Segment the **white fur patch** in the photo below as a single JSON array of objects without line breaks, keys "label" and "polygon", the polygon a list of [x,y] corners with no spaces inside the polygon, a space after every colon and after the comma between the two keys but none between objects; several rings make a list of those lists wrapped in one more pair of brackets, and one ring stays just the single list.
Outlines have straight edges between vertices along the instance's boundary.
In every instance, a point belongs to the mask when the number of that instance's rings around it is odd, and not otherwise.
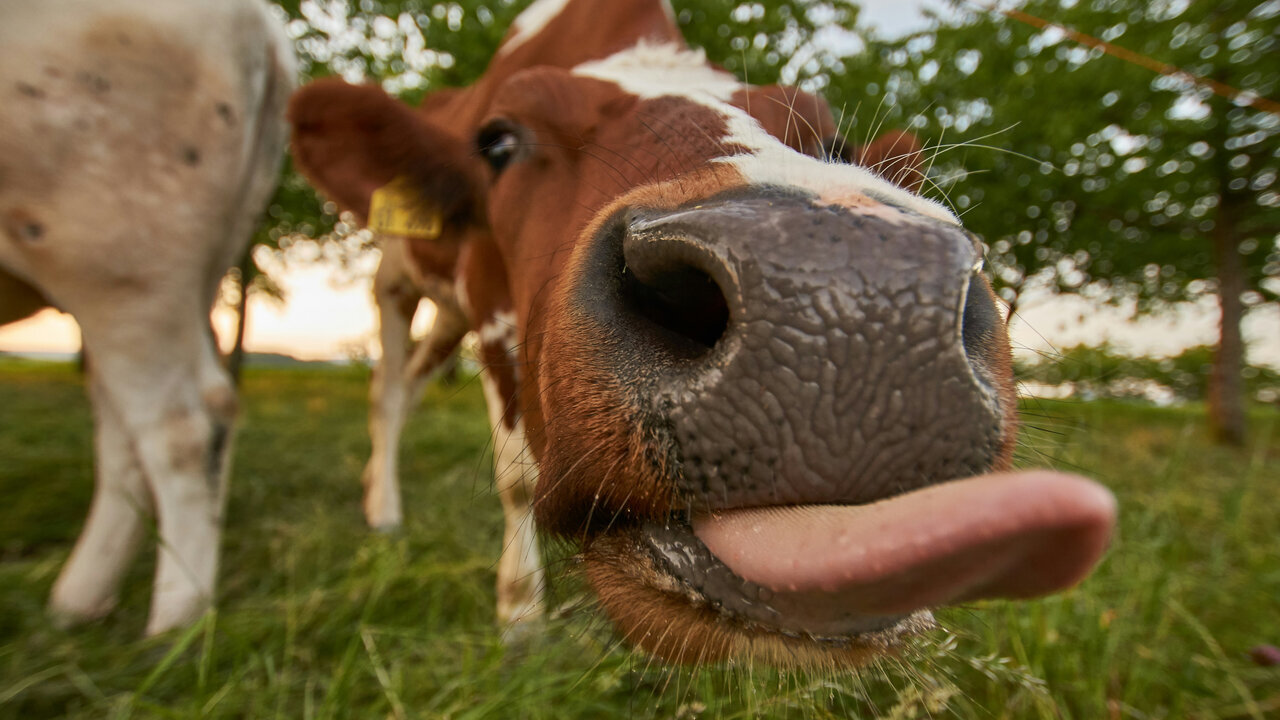
[{"label": "white fur patch", "polygon": [[689,50],[673,44],[655,44],[643,40],[634,46],[604,59],[581,64],[573,69],[573,74],[614,83],[630,94],[646,100],[667,96],[683,96],[705,105],[708,98],[727,104],[742,85],[733,75],[716,69],[709,65],[702,50]]},{"label": "white fur patch", "polygon": [[[859,166],[825,162],[792,150],[767,132],[746,112],[730,104],[733,94],[744,87],[734,76],[711,67],[706,61],[704,53],[668,44],[658,45],[643,42],[603,60],[586,63],[575,68],[573,74],[614,83],[626,92],[645,100],[671,96],[681,97],[711,110],[725,119],[728,131],[722,141],[746,148],[748,153],[717,159],[738,169],[752,184],[792,186],[809,190],[825,202],[835,205],[860,204],[859,212],[873,212],[889,218],[901,217],[892,207],[899,207],[921,215],[957,225],[957,219],[942,205],[904,190]],[[864,206],[858,201],[869,197],[879,202]]]},{"label": "white fur patch", "polygon": [[508,53],[520,46],[538,34],[556,17],[561,13],[571,0],[538,0],[522,11],[512,24],[514,35],[499,48],[499,54]]},{"label": "white fur patch", "polygon": [[510,350],[516,343],[516,318],[514,312],[506,310],[496,312],[493,317],[481,325],[477,331],[477,335],[481,345],[499,345],[505,349]]}]

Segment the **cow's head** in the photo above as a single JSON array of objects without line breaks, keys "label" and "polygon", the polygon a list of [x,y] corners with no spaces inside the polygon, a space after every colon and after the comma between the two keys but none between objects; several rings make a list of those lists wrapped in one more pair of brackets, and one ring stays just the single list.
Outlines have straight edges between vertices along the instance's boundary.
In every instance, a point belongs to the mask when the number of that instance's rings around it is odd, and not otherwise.
[{"label": "cow's head", "polygon": [[586,574],[610,617],[629,640],[676,663],[750,656],[783,664],[853,663],[931,624],[928,608],[985,597],[1029,597],[1069,586],[1086,574],[1105,547],[1114,512],[1110,494],[1086,480],[1056,473],[1008,473],[1017,421],[1005,325],[982,271],[982,249],[947,210],[859,167],[820,160],[790,147],[833,147],[823,133],[791,136],[758,105],[776,91],[751,92],[677,45],[643,45],[573,70],[540,67],[513,74],[495,89],[469,138],[386,123],[407,146],[393,172],[429,178],[444,193],[430,201],[483,224],[465,273],[472,307],[484,301],[469,279],[498,276],[518,322],[521,381],[514,398],[540,471],[535,511],[542,530],[580,543]]}]

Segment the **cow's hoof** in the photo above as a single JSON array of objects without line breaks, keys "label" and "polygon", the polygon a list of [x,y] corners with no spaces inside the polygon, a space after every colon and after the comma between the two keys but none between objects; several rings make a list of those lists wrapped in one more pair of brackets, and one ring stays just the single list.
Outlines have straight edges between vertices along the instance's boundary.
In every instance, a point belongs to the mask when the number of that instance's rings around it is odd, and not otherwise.
[{"label": "cow's hoof", "polygon": [[197,601],[182,603],[153,603],[150,617],[145,630],[145,636],[150,637],[162,634],[175,629],[187,627],[193,624],[212,608],[207,601],[201,599]]},{"label": "cow's hoof", "polygon": [[50,622],[54,627],[60,630],[69,630],[79,626],[99,620],[110,613],[110,608],[105,610],[92,612],[70,611],[50,605],[47,611]]},{"label": "cow's hoof", "polygon": [[379,532],[392,532],[398,530],[403,525],[403,516],[398,507],[392,508],[386,508],[387,503],[382,497],[366,497],[364,504],[364,513],[368,526],[373,530]]},{"label": "cow's hoof", "polygon": [[51,597],[47,610],[50,620],[54,627],[64,630],[102,619],[111,613],[117,605],[118,597],[114,595],[87,602],[82,598],[68,598],[56,593]]}]

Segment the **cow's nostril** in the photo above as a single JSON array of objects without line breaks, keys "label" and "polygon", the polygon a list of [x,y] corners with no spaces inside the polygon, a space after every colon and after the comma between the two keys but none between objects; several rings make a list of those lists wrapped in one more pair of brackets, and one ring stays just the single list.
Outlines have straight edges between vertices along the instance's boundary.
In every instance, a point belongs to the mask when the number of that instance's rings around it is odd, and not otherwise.
[{"label": "cow's nostril", "polygon": [[725,333],[729,320],[729,310],[723,291],[709,273],[700,267],[702,258],[688,241],[662,239],[624,243],[624,263],[620,293],[624,308],[638,321],[649,324],[659,331],[658,336],[669,345],[666,349],[678,357],[697,358],[709,353]]},{"label": "cow's nostril", "polygon": [[712,278],[697,268],[685,266],[642,271],[629,267],[624,272],[622,294],[625,305],[633,314],[699,346],[708,351],[713,348],[725,331],[728,323],[728,309],[722,293]]}]

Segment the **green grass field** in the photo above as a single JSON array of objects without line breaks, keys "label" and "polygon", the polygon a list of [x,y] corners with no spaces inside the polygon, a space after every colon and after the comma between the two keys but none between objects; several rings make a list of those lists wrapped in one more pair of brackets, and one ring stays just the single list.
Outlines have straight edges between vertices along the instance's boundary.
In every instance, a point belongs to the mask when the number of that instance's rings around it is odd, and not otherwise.
[{"label": "green grass field", "polygon": [[364,432],[367,372],[359,369],[259,369],[246,376],[217,609],[188,632],[141,640],[153,565],[148,548],[128,578],[121,608],[106,621],[71,631],[57,630],[44,615],[43,602],[86,513],[91,491],[91,420],[79,377],[70,367],[0,359],[0,718],[673,718],[1280,718],[1280,669],[1254,666],[1247,654],[1252,645],[1280,643],[1280,411],[1255,411],[1251,444],[1242,451],[1221,450],[1207,442],[1201,408],[1161,409],[1109,403],[1032,403],[1025,409],[1024,464],[1051,464],[1099,477],[1118,494],[1123,518],[1118,538],[1098,574],[1070,593],[1030,604],[989,603],[941,612],[942,629],[901,656],[855,672],[801,675],[748,666],[673,672],[619,646],[592,611],[563,551],[553,567],[555,614],[544,637],[516,650],[501,646],[494,625],[493,584],[502,517],[489,485],[488,432],[478,382],[432,388],[406,436],[404,466],[407,525],[390,537],[366,532],[359,509],[359,475],[369,444]]}]

